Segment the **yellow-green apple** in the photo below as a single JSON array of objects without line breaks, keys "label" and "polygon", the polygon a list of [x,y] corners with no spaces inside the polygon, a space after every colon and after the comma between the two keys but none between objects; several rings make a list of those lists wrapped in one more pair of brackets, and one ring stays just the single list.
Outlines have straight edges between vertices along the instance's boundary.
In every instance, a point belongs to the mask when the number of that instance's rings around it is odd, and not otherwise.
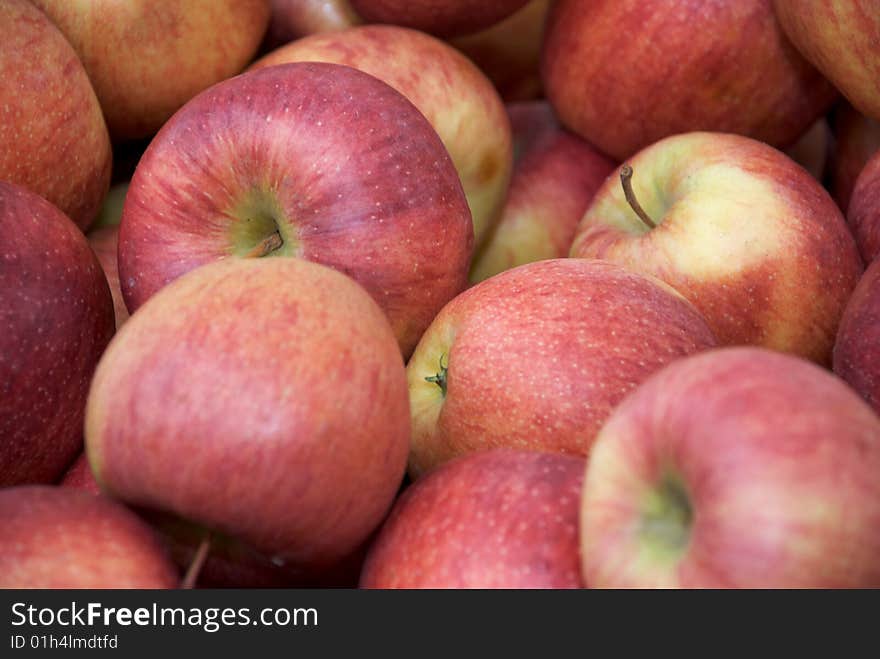
[{"label": "yellow-green apple", "polygon": [[608,179],[583,218],[570,252],[572,256],[610,260],[666,281],[698,307],[722,344],[752,344],[796,354],[827,365],[844,307],[861,274],[862,266],[857,248],[840,210],[819,183],[786,155],[761,142],[739,135],[697,132],[667,138],[643,150],[629,160],[631,180]]},{"label": "yellow-green apple", "polygon": [[121,504],[67,487],[32,485],[0,489],[0,578],[0,588],[31,589],[95,589],[116,588],[161,589],[175,588],[179,582],[179,576],[164,547],[149,526]]},{"label": "yellow-green apple", "polygon": [[129,314],[122,295],[117,264],[118,234],[118,226],[104,226],[106,227],[90,232],[87,236],[88,242],[98,259],[109,285],[112,296],[115,315],[115,325],[117,330],[128,318]]},{"label": "yellow-green apple", "polygon": [[754,347],[722,348],[680,360],[656,374],[623,401],[599,433],[586,469],[580,523],[582,571],[587,587],[782,588],[880,587],[880,418],[833,374],[800,358]]},{"label": "yellow-green apple", "polygon": [[873,155],[857,178],[851,197],[847,213],[847,220],[854,235],[861,254],[866,264],[870,264],[880,252],[880,152]]},{"label": "yellow-green apple", "polygon": [[542,92],[539,65],[546,16],[550,5],[549,0],[530,0],[525,6],[505,19],[482,31],[469,35],[452,39],[450,43],[463,52],[490,78],[503,99],[508,102],[524,101],[539,98]]},{"label": "yellow-green apple", "polygon": [[596,192],[615,167],[614,163],[582,139],[560,126],[546,100],[512,104],[508,106],[514,141],[514,169],[507,198],[500,219],[482,247],[476,252],[471,269],[470,281],[479,282],[504,270],[533,261],[567,256],[578,224]]},{"label": "yellow-green apple", "polygon": [[188,100],[207,87],[240,72],[254,56],[266,30],[270,14],[268,0],[149,0],[32,0],[59,28],[71,43],[91,79],[112,136],[116,140],[146,137],[155,133],[172,114]]},{"label": "yellow-green apple", "polygon": [[409,471],[413,478],[456,456],[490,448],[517,448],[586,455],[599,428],[616,404],[646,377],[674,359],[714,346],[716,342],[705,320],[693,306],[665,284],[610,263],[578,259],[553,259],[527,264],[502,273],[468,289],[444,307],[427,330],[407,366],[412,423]]},{"label": "yellow-green apple", "polygon": [[0,181],[0,358],[0,487],[28,483],[54,483],[81,449],[83,416],[90,379],[101,355],[114,333],[113,303],[108,285],[99,263],[79,228],[53,205],[23,187]]},{"label": "yellow-green apple", "polygon": [[831,149],[832,137],[830,127],[826,118],[822,117],[815,122],[797,141],[785,150],[786,155],[806,169],[817,181],[823,182],[826,167]]},{"label": "yellow-green apple", "polygon": [[85,435],[88,460],[101,489],[137,508],[168,513],[202,529],[209,545],[240,544],[304,579],[351,555],[380,523],[390,507],[404,474],[410,430],[405,369],[395,337],[381,309],[358,284],[335,270],[302,259],[270,258],[262,259],[227,259],[197,268],[158,292],[122,327],[100,361],[91,385],[86,414]]},{"label": "yellow-green apple", "polygon": [[271,9],[269,24],[264,43],[264,48],[273,49],[294,40],[313,34],[341,30],[358,24],[362,21],[353,10],[348,0],[269,0]]},{"label": "yellow-green apple", "polygon": [[562,123],[616,159],[622,160],[657,140],[674,134],[699,130],[741,133],[782,148],[791,145],[830,107],[838,93],[788,42],[775,18],[770,0],[740,0],[736,2],[695,2],[688,0],[561,0],[553,5],[548,19],[542,56],[542,74],[545,90]]},{"label": "yellow-green apple", "polygon": [[360,577],[360,588],[396,589],[437,588],[478,588],[557,589],[581,587],[578,527],[581,489],[585,465],[585,458],[551,453],[498,449],[466,455],[444,464],[406,489],[400,496],[368,552]]},{"label": "yellow-green apple", "polygon": [[834,147],[832,153],[830,179],[831,189],[834,197],[843,212],[847,213],[853,188],[859,175],[868,161],[880,148],[880,122],[866,117],[855,110],[847,102],[843,101],[835,107],[833,118]]},{"label": "yellow-green apple", "polygon": [[83,451],[79,456],[71,465],[64,474],[59,483],[60,486],[70,487],[92,493],[96,495],[101,494],[100,488],[91,470],[87,457]]},{"label": "yellow-green apple", "polygon": [[879,0],[773,0],[773,6],[779,21],[788,37],[806,59],[825,75],[859,111],[880,121],[880,11]]},{"label": "yellow-green apple", "polygon": [[443,37],[450,37],[474,33],[492,26],[515,12],[525,5],[528,0],[444,0],[440,3],[435,0],[349,0],[356,13],[368,22],[400,25]]},{"label": "yellow-green apple", "polygon": [[415,30],[393,26],[360,26],[337,32],[313,35],[293,42],[261,58],[251,68],[260,68],[290,62],[319,61],[351,66],[378,78],[397,90],[417,107],[433,126],[448,151],[457,170],[471,211],[474,226],[475,244],[479,245],[498,217],[503,205],[512,168],[511,130],[503,103],[492,84],[471,61],[446,43]]},{"label": "yellow-green apple", "polygon": [[454,166],[433,128],[411,103],[382,81],[347,66],[322,63],[283,64],[250,72],[216,85],[192,100],[165,125],[141,158],[125,199],[119,238],[119,272],[126,304],[132,313],[165,284],[200,265],[231,257],[299,257],[337,268],[362,284],[388,315],[403,352],[408,355],[439,309],[465,287],[474,240],[471,218]]},{"label": "yellow-green apple", "polygon": [[109,137],[99,104],[86,72],[70,44],[46,16],[26,0],[4,0],[0,5],[0,153],[0,179],[29,188],[58,207],[82,229],[86,229],[93,219],[110,184],[112,157]]},{"label": "yellow-green apple", "polygon": [[848,303],[841,321],[833,353],[833,370],[852,387],[880,414],[880,260],[875,259],[866,270]]}]

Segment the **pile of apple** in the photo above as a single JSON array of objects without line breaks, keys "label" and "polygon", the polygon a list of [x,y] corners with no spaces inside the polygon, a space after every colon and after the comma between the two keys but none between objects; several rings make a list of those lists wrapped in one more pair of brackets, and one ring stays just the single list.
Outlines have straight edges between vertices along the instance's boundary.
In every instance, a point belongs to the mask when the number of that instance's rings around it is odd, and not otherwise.
[{"label": "pile of apple", "polygon": [[244,587],[495,588],[660,587],[880,587],[880,148],[880,3],[876,0],[178,0],[0,0],[0,587]]}]

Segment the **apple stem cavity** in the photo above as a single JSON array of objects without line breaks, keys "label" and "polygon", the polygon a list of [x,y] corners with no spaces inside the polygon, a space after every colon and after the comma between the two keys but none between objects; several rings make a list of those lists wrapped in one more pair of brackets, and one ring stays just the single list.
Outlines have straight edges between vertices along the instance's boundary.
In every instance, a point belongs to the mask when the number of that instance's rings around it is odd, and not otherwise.
[{"label": "apple stem cavity", "polygon": [[445,354],[441,354],[439,362],[439,372],[432,376],[424,377],[425,381],[436,384],[440,387],[443,397],[445,397],[447,392],[447,382],[448,364],[444,366],[443,361]]},{"label": "apple stem cavity", "polygon": [[207,558],[211,543],[211,534],[207,532],[201,541],[182,581],[180,587],[182,589],[193,589],[203,566]]},{"label": "apple stem cavity", "polygon": [[677,475],[667,472],[662,478],[656,490],[652,493],[643,509],[641,523],[641,534],[648,542],[659,550],[674,555],[683,550],[689,541],[693,514],[689,496],[685,485]]},{"label": "apple stem cavity", "polygon": [[262,240],[249,251],[242,256],[245,258],[258,258],[263,257],[280,248],[284,243],[280,234],[277,230]]},{"label": "apple stem cavity", "polygon": [[620,177],[625,197],[629,205],[644,224],[650,229],[654,229],[658,226],[643,209],[637,199],[633,190],[631,181],[633,174],[633,168],[629,165],[624,165],[620,171]]}]

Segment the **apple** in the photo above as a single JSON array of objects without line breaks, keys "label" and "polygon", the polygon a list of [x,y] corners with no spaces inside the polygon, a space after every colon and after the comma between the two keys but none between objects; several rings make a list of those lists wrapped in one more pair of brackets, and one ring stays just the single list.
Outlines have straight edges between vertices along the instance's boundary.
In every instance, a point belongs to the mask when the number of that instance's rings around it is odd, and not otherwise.
[{"label": "apple", "polygon": [[254,56],[266,30],[270,13],[268,0],[203,0],[184,2],[175,0],[32,0],[61,30],[73,46],[92,82],[112,136],[116,140],[147,137],[155,133],[170,116],[188,100],[207,87],[240,72]]},{"label": "apple", "polygon": [[192,100],[165,125],[141,158],[126,196],[119,236],[119,273],[126,305],[132,313],[163,286],[195,267],[231,257],[300,257],[334,267],[356,279],[384,308],[406,356],[439,309],[465,287],[474,240],[471,218],[455,168],[432,126],[410,102],[382,81],[346,66],[320,63],[284,64],[250,72],[216,85]]},{"label": "apple", "polygon": [[875,119],[880,120],[880,42],[877,35],[880,31],[880,4],[875,0],[773,0],[773,6],[779,21],[788,37],[806,59],[827,77],[859,111]]},{"label": "apple", "polygon": [[515,158],[513,176],[501,218],[483,246],[475,254],[470,277],[472,282],[481,281],[504,270],[533,261],[567,256],[577,227],[593,196],[615,167],[615,163],[600,153],[589,144],[559,125],[549,105],[544,100],[512,104],[507,107],[513,129]]},{"label": "apple", "polygon": [[858,177],[852,192],[847,214],[847,219],[854,235],[865,263],[870,264],[880,252],[880,152],[873,155],[867,163]]},{"label": "apple", "polygon": [[778,588],[880,587],[880,418],[835,376],[800,358],[759,348],[741,347],[711,351],[675,362],[655,375],[623,401],[599,433],[586,469],[580,523],[582,571],[587,587]]},{"label": "apple", "polygon": [[150,528],[133,513],[118,503],[70,488],[36,485],[12,487],[0,490],[0,572],[0,588],[27,589],[90,589],[109,588],[162,589],[175,588],[179,582],[179,576],[164,547]]},{"label": "apple", "polygon": [[85,437],[88,460],[102,490],[134,507],[166,513],[198,527],[208,546],[242,545],[277,566],[298,572],[304,580],[350,557],[384,518],[399,487],[405,468],[410,428],[404,365],[395,337],[381,309],[358,284],[338,271],[301,259],[270,258],[262,259],[227,259],[200,267],[161,290],[127,321],[108,348],[93,377],[86,412]]},{"label": "apple", "polygon": [[395,26],[360,26],[337,32],[312,35],[289,44],[258,60],[251,68],[256,69],[283,63],[317,61],[351,66],[376,77],[396,89],[415,105],[433,126],[448,151],[457,170],[472,214],[476,245],[480,244],[498,218],[503,205],[512,169],[511,129],[503,103],[492,84],[471,61],[446,43],[417,31]]},{"label": "apple", "polygon": [[444,0],[440,3],[435,0],[349,0],[356,13],[368,22],[400,25],[443,37],[451,37],[474,33],[492,26],[515,12],[525,5],[528,0]]},{"label": "apple", "polygon": [[398,589],[577,588],[581,587],[578,526],[581,488],[585,466],[584,458],[550,453],[498,449],[469,454],[442,465],[404,491],[369,550],[360,578],[360,588]]},{"label": "apple", "polygon": [[409,473],[414,478],[457,456],[490,448],[528,449],[587,455],[596,433],[617,403],[646,377],[674,359],[715,346],[715,340],[704,319],[689,302],[661,282],[628,271],[619,266],[594,260],[556,259],[527,264],[502,273],[473,286],[444,307],[423,336],[407,366],[412,424]]},{"label": "apple", "polygon": [[542,76],[547,96],[564,125],[619,161],[658,140],[674,134],[699,130],[738,133],[781,147],[790,146],[834,101],[837,91],[789,44],[775,18],[769,0],[740,0],[736,2],[695,2],[688,0],[560,0],[554,4],[547,21],[542,59]]},{"label": "apple", "polygon": [[[862,265],[854,240],[839,209],[821,185],[787,156],[765,144],[742,136],[699,132],[670,137],[648,147],[629,160],[631,179],[625,186],[613,176],[599,189],[576,234],[571,256],[606,259],[664,280],[686,297],[703,313],[721,344],[749,344],[790,352],[829,366],[838,324],[846,303],[861,274]],[[632,207],[625,188],[630,188]]]},{"label": "apple", "polygon": [[0,488],[25,483],[54,483],[81,449],[83,416],[90,379],[99,358],[114,333],[113,303],[108,285],[99,263],[79,228],[56,207],[23,187],[0,181],[0,358]]},{"label": "apple", "polygon": [[89,230],[92,232],[109,227],[118,226],[121,221],[122,211],[124,204],[124,200],[128,189],[129,181],[124,181],[112,185],[100,208],[96,217]]},{"label": "apple", "polygon": [[832,153],[830,177],[833,196],[844,213],[847,213],[853,188],[856,180],[868,161],[880,148],[880,122],[866,117],[859,113],[844,101],[836,106],[833,119],[834,147]]},{"label": "apple", "polygon": [[79,456],[67,470],[60,481],[59,485],[85,491],[95,495],[101,494],[100,487],[95,479],[90,467],[84,451]]},{"label": "apple", "polygon": [[271,14],[267,33],[264,42],[264,48],[271,49],[311,34],[341,30],[359,24],[361,20],[351,7],[349,0],[270,0]]},{"label": "apple", "polygon": [[129,315],[122,294],[117,265],[118,231],[118,226],[108,226],[91,232],[87,236],[88,241],[99,261],[110,288],[115,314],[115,325],[117,330],[128,319]]},{"label": "apple", "polygon": [[785,150],[786,155],[806,169],[820,183],[824,180],[824,176],[831,149],[832,139],[831,130],[826,118],[822,117],[815,122],[796,142]]},{"label": "apple", "polygon": [[539,68],[541,48],[546,17],[550,4],[550,0],[529,0],[526,5],[505,19],[482,31],[474,34],[452,39],[450,43],[473,60],[492,81],[502,98],[507,102],[526,101],[541,97],[542,91]]},{"label": "apple", "polygon": [[876,411],[880,412],[880,262],[876,258],[866,270],[848,303],[840,325],[833,353],[833,369],[839,376],[853,387]]},{"label": "apple", "polygon": [[107,130],[98,101],[84,69],[70,45],[45,15],[25,0],[4,0],[0,5],[0,102],[0,179],[26,187],[55,204],[82,229],[86,229],[93,219],[110,184],[112,154]]}]

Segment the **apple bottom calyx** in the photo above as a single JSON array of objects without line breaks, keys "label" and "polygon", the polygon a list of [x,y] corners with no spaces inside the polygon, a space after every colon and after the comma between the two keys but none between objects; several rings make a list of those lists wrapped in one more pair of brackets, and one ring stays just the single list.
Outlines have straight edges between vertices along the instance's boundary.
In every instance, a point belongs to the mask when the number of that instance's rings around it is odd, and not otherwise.
[{"label": "apple bottom calyx", "polygon": [[445,366],[443,362],[445,354],[441,354],[439,361],[439,371],[434,375],[423,378],[428,382],[437,384],[440,388],[443,396],[445,397],[447,392],[447,385],[448,363]]},{"label": "apple bottom calyx", "polygon": [[668,470],[663,473],[657,486],[648,493],[643,506],[640,522],[639,533],[647,545],[661,557],[674,560],[682,555],[689,541],[693,517],[693,511],[688,492],[682,479],[674,472]]}]

